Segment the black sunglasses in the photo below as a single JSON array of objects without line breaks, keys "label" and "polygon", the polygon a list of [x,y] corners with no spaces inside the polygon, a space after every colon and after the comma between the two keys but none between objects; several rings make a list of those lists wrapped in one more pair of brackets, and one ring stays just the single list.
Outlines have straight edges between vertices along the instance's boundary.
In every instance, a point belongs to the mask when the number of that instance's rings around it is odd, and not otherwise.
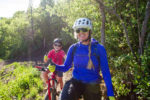
[{"label": "black sunglasses", "polygon": [[54,44],[54,46],[62,47],[61,46],[63,45],[59,44]]},{"label": "black sunglasses", "polygon": [[84,32],[82,33],[87,32],[90,30],[87,28],[78,28],[76,31],[75,29],[76,33]]}]

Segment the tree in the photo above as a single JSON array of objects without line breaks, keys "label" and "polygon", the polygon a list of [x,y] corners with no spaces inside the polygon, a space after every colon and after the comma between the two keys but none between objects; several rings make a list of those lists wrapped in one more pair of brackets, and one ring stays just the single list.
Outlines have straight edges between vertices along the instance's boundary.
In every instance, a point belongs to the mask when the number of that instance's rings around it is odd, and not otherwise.
[{"label": "tree", "polygon": [[100,11],[102,16],[102,23],[100,31],[101,31],[101,42],[104,47],[105,45],[105,24],[106,20],[105,9],[101,0],[96,0],[99,4]]},{"label": "tree", "polygon": [[146,36],[148,32],[147,33],[147,28],[148,22],[150,19],[150,0],[148,0],[147,3],[145,13],[145,18],[144,18],[141,30],[141,34],[139,36],[139,43],[140,51],[140,55],[142,55],[144,51],[143,50],[145,42],[145,37],[146,39],[145,35]]}]

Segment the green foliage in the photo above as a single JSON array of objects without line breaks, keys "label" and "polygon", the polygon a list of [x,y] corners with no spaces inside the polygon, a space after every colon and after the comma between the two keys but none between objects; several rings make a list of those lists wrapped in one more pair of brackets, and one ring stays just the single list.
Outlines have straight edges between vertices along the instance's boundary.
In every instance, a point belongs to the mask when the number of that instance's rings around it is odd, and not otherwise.
[{"label": "green foliage", "polygon": [[3,62],[3,59],[0,59],[0,62]]},{"label": "green foliage", "polygon": [[[34,23],[33,24],[34,34],[32,33],[31,28],[31,19],[30,10],[26,13],[22,11],[19,11],[14,14],[13,18],[9,19],[4,19],[6,18],[0,19],[0,26],[1,24],[0,31],[0,44],[1,42],[0,49],[0,57],[2,57],[4,59],[16,58],[27,57],[27,55],[31,54],[34,55],[35,51],[41,51],[42,48],[46,48],[43,50],[48,51],[51,45],[52,48],[52,43],[53,39],[57,37],[64,38],[64,41],[67,36],[68,41],[73,40],[70,35],[64,33],[62,29],[62,28],[66,26],[65,22],[63,22],[61,18],[53,14],[54,15],[50,16],[51,11],[47,11],[47,9],[42,9],[44,8],[40,7],[36,9],[33,9],[33,15],[32,13]],[[69,45],[72,43],[65,42],[65,45]],[[48,5],[45,7],[49,7],[49,5]]]},{"label": "green foliage", "polygon": [[47,5],[53,7],[54,6],[54,2],[56,1],[52,0],[41,0],[40,6],[43,8],[46,8]]},{"label": "green foliage", "polygon": [[32,99],[37,97],[35,96],[39,96],[37,95],[42,91],[43,87],[42,85],[42,81],[40,80],[39,73],[36,69],[32,68],[32,66],[31,65],[15,63],[12,63],[12,64],[5,66],[0,72],[1,77],[0,78],[0,89],[1,87],[0,92],[1,98],[7,100],[15,99],[15,98],[19,100],[23,99],[21,98],[25,98]]},{"label": "green foliage", "polygon": [[130,90],[131,92],[130,87],[128,83],[132,81],[132,77],[131,77],[133,73],[131,70],[133,66],[131,66],[132,62],[132,57],[129,53],[128,55],[121,55],[121,56],[114,59],[115,58],[111,59],[110,63],[111,62],[114,62],[110,64],[114,66],[112,68],[115,72],[116,73],[112,72],[113,73],[114,73],[112,78],[113,84],[116,94],[118,97],[121,96],[127,96],[130,92]]},{"label": "green foliage", "polygon": [[[55,14],[56,15],[62,17],[62,20],[67,23],[70,35],[72,35],[72,28],[74,21],[78,18],[82,17],[86,17],[90,18],[93,22],[93,36],[98,38],[99,38],[100,34],[99,28],[101,23],[100,21],[99,23],[100,17],[98,5],[96,2],[89,0],[84,0],[84,2],[81,1],[83,0],[72,0],[68,2],[67,0],[66,2],[62,1],[58,2],[53,8],[49,8],[49,11],[53,12],[51,14],[51,15]],[[67,33],[69,32],[67,31],[66,31]]]},{"label": "green foliage", "polygon": [[126,95],[128,95],[131,91],[130,84],[128,83],[133,83],[134,86],[136,86],[133,91],[138,95],[140,99],[149,97],[150,91],[150,72],[149,63],[147,62],[150,62],[150,55],[149,51],[150,49],[146,49],[145,53],[142,57],[142,64],[141,66],[134,60],[133,56],[129,54],[127,55],[123,55],[115,59],[111,59],[111,65],[115,65],[112,67],[114,71],[115,69],[115,74],[113,74],[113,78],[112,79],[114,88],[116,92],[117,96]]},{"label": "green foliage", "polygon": [[144,98],[148,98],[150,94],[150,90],[149,92],[150,88],[150,66],[149,68],[150,64],[150,44],[148,44],[148,48],[145,49],[145,53],[144,54],[141,58],[142,62],[141,66],[137,67],[136,66],[134,72],[135,78],[133,81],[136,86],[137,86],[136,89],[133,90],[138,94],[140,99]]},{"label": "green foliage", "polygon": [[113,84],[116,94],[117,97],[123,96],[127,96],[131,90],[129,90],[131,89],[127,87],[127,84],[123,83],[122,79],[124,75],[123,76],[121,72],[119,75],[119,78],[117,74],[117,76],[113,76],[112,81],[113,79]]},{"label": "green foliage", "polygon": [[[6,19],[8,20],[4,19],[0,20],[0,25],[1,23],[2,27],[0,27],[0,36],[2,36],[1,44],[0,49],[1,53],[0,51],[0,56],[6,59],[6,58],[10,58],[16,56],[16,57],[20,56],[21,55],[26,51],[27,47],[27,40],[25,39],[26,37],[25,33],[27,32],[26,29],[27,28],[29,23],[28,22],[26,19],[26,17],[23,12],[19,12],[14,15],[13,19]],[[17,54],[20,52],[23,52],[21,53],[20,54],[20,55]]]}]

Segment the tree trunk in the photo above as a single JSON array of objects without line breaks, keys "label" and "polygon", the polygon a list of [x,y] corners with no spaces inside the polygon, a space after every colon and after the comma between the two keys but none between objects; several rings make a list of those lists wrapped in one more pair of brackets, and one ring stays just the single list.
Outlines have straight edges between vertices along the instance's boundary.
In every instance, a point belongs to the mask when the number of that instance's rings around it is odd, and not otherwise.
[{"label": "tree trunk", "polygon": [[143,22],[141,32],[140,38],[141,42],[140,40],[141,43],[139,43],[140,45],[139,44],[140,50],[140,55],[142,55],[144,50],[143,49],[145,41],[145,37],[147,33],[146,30],[147,32],[147,25],[150,18],[150,0],[148,0],[146,7],[145,17]]},{"label": "tree trunk", "polygon": [[[104,7],[102,3],[102,0],[97,1],[99,0],[96,1],[100,4],[99,5],[100,10],[102,17],[102,23],[100,31],[101,31],[101,42],[104,47],[105,47],[105,25],[106,19]],[[100,1],[101,2],[99,2],[99,1]]]}]

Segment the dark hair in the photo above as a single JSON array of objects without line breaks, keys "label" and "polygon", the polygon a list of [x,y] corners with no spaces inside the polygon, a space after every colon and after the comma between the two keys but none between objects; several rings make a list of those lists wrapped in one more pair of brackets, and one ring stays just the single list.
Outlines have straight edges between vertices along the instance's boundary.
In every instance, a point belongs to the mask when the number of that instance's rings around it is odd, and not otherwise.
[{"label": "dark hair", "polygon": [[56,43],[60,43],[62,46],[62,39],[58,38],[55,38],[53,42],[53,44]]}]

